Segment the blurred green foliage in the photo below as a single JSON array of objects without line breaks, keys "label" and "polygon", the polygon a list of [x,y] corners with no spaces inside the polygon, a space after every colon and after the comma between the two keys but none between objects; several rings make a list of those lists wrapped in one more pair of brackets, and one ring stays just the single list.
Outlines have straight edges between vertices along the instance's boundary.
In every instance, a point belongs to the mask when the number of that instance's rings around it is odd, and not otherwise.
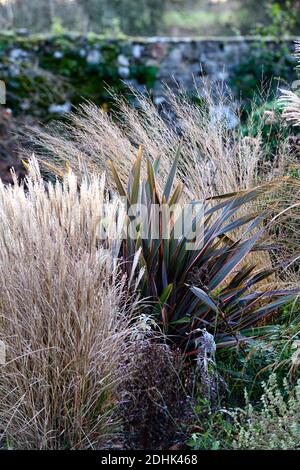
[{"label": "blurred green foliage", "polygon": [[[84,99],[92,101],[106,110],[113,106],[112,91],[128,96],[129,92],[120,74],[118,59],[121,52],[121,46],[118,40],[112,41],[90,34],[87,38],[79,37],[77,43],[69,35],[60,35],[46,38],[36,37],[17,39],[12,35],[0,36],[0,62],[2,63],[1,76],[7,84],[7,105],[13,110],[16,115],[25,114],[44,121],[62,116],[55,113],[49,113],[49,107],[54,104],[59,105],[67,102],[76,107]],[[135,61],[129,65],[129,80],[133,80],[138,84],[145,86],[148,90],[152,88],[156,79],[157,67]],[[10,54],[15,50],[28,55],[11,63]],[[89,51],[95,52],[102,58],[95,62],[87,60]],[[31,52],[35,51],[32,57]]]},{"label": "blurred green foliage", "polygon": [[242,100],[253,99],[256,95],[256,101],[258,105],[266,98],[260,99],[262,90],[269,95],[269,99],[273,99],[279,86],[289,83],[296,78],[296,72],[293,71],[296,65],[296,59],[285,43],[280,42],[274,47],[272,47],[263,40],[253,43],[249,54],[235,67],[231,70],[230,84],[241,96]]},{"label": "blurred green foliage", "polygon": [[255,33],[272,35],[283,34],[296,34],[299,29],[300,20],[298,13],[300,4],[299,0],[261,0],[258,9],[256,0],[144,0],[9,0],[5,3],[0,3],[0,28],[7,29],[26,28],[33,32],[49,32],[59,26],[68,31],[93,32],[114,36],[121,33],[129,35],[148,36],[160,34],[172,35],[216,35],[249,34]]}]

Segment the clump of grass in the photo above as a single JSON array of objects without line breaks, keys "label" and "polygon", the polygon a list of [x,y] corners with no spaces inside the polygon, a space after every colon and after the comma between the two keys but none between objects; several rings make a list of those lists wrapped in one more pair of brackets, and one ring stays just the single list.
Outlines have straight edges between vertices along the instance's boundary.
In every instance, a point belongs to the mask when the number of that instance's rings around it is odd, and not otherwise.
[{"label": "clump of grass", "polygon": [[[99,230],[104,217],[102,206],[106,199],[104,188],[104,178],[92,177],[78,186],[77,178],[71,173],[67,174],[62,184],[45,184],[40,176],[36,162],[31,162],[31,174],[25,185],[6,187],[0,182],[0,264],[1,268],[0,293],[0,338],[6,345],[6,362],[0,369],[0,427],[4,440],[14,448],[23,449],[70,449],[100,448],[105,446],[111,434],[117,430],[117,423],[112,419],[118,399],[117,388],[121,379],[119,365],[128,352],[132,330],[130,324],[137,301],[126,293],[126,279],[119,274],[115,266],[112,242],[104,245],[99,240]],[[106,215],[106,228],[108,232],[112,229],[117,209],[117,202],[110,205],[110,213]]]},{"label": "clump of grass", "polygon": [[238,123],[240,111],[224,88],[212,90],[207,83],[207,90],[200,91],[196,101],[190,100],[186,93],[180,89],[173,91],[166,87],[165,92],[168,112],[163,115],[148,97],[131,90],[136,107],[121,97],[115,97],[117,111],[112,114],[107,113],[92,103],[83,103],[76,112],[69,115],[69,122],[42,130],[32,129],[31,134],[35,150],[42,160],[46,160],[64,167],[67,160],[78,173],[84,168],[101,171],[107,168],[107,162],[111,160],[120,171],[124,182],[127,178],[135,159],[137,145],[141,145],[145,156],[153,162],[160,158],[160,176],[162,180],[167,177],[167,173],[173,161],[175,149],[181,144],[181,162],[178,175],[186,185],[186,198],[202,198],[248,188],[256,184],[258,163],[263,157],[263,144],[257,132],[256,138],[244,137],[234,125]]},{"label": "clump of grass", "polygon": [[[286,175],[292,160],[287,139],[282,137],[282,144],[278,148],[275,161],[271,166],[269,152],[263,137],[264,122],[256,123],[255,129],[250,128],[246,137],[238,125],[242,111],[233,99],[224,84],[214,89],[207,83],[203,89],[199,90],[195,100],[190,100],[186,93],[179,89],[174,91],[165,87],[166,109],[162,114],[149,98],[132,90],[135,106],[120,97],[116,97],[116,112],[110,115],[92,103],[83,103],[76,112],[71,114],[67,123],[43,130],[31,130],[33,146],[40,161],[53,164],[64,169],[67,161],[76,173],[83,174],[90,170],[100,172],[107,169],[108,162],[112,161],[120,175],[122,182],[126,183],[135,159],[137,147],[141,145],[145,156],[151,163],[160,160],[160,173],[157,179],[158,190],[163,189],[170,168],[174,159],[174,150],[180,146],[181,152],[177,176],[184,184],[184,200],[201,199],[252,188],[263,182]],[[299,187],[289,184],[277,199],[278,212],[294,204],[299,194]],[[293,217],[293,211],[284,212],[283,217],[277,219],[278,223],[290,224]],[[259,259],[253,255],[254,263],[272,264],[267,254],[261,254]],[[113,187],[115,183],[109,178],[109,184]],[[259,208],[266,204],[263,199]],[[300,234],[296,228],[295,238]]]},{"label": "clump of grass", "polygon": [[[54,133],[47,130],[37,134],[35,144],[40,153],[40,158],[50,170],[55,164],[55,170],[61,177],[69,166],[85,180],[90,171],[100,173],[107,168],[108,160],[113,162],[114,173],[119,174],[120,186],[127,187],[126,183],[132,184],[133,178],[128,175],[135,159],[137,146],[141,144],[145,160],[149,162],[148,171],[160,161],[160,170],[155,183],[155,189],[160,193],[164,191],[168,177],[168,172],[174,162],[174,149],[180,148],[177,179],[174,174],[174,187],[185,185],[182,196],[184,202],[197,199],[203,200],[226,194],[230,198],[234,193],[255,188],[260,183],[272,183],[275,177],[284,182],[269,194],[264,194],[237,213],[236,217],[243,217],[253,211],[260,217],[267,206],[270,210],[265,226],[274,239],[274,246],[283,248],[279,257],[278,250],[270,255],[270,244],[264,246],[268,251],[248,254],[243,262],[257,269],[281,266],[280,278],[266,278],[261,291],[272,292],[287,281],[292,286],[299,286],[299,270],[291,270],[299,243],[299,178],[285,177],[289,171],[290,155],[288,146],[284,140],[276,155],[276,164],[270,165],[270,159],[259,130],[255,134],[244,137],[238,128],[230,127],[230,119],[239,111],[223,97],[218,101],[209,94],[199,97],[201,105],[190,102],[184,93],[176,94],[167,89],[170,114],[163,118],[149,99],[136,94],[137,110],[122,99],[118,100],[119,113],[112,117],[90,103],[83,104],[77,113],[71,115],[71,121]],[[138,266],[138,255],[141,251],[139,246],[134,248],[127,260],[125,267]],[[108,183],[112,197],[117,186],[109,175]],[[165,294],[171,291],[168,285],[162,297],[168,309],[171,301]],[[242,234],[237,229],[232,235],[232,240],[240,240]],[[147,178],[147,170],[138,164],[142,179]],[[257,293],[247,291],[247,302]],[[200,304],[207,295],[198,291]],[[75,242],[83,233],[79,231],[73,235]],[[118,244],[113,246],[116,254],[121,252]],[[188,307],[181,310],[184,314],[193,303],[187,302]],[[260,332],[249,330],[249,335],[254,336]],[[244,269],[242,265],[237,259],[237,269]],[[129,271],[130,280],[137,278]],[[177,282],[174,295],[179,293]],[[284,263],[289,255],[294,258]],[[256,327],[260,317],[252,324]],[[174,274],[170,269],[170,280]],[[225,108],[226,115],[221,114]],[[219,262],[220,268],[225,267]]]}]

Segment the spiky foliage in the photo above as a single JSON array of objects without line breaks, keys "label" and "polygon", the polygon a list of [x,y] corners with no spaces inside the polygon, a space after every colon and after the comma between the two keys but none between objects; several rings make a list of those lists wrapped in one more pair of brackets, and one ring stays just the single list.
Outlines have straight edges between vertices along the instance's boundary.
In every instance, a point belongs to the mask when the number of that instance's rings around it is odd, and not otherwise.
[{"label": "spiky foliage", "polygon": [[[119,173],[121,181],[125,185],[136,155],[136,146],[142,144],[144,155],[153,163],[160,158],[160,170],[156,180],[157,187],[162,193],[168,172],[174,158],[174,152],[181,140],[181,159],[177,174],[184,183],[183,200],[198,199],[237,191],[256,186],[262,181],[269,181],[286,173],[292,160],[290,146],[282,130],[278,131],[278,138],[281,142],[279,154],[271,156],[274,162],[270,165],[270,146],[263,140],[264,119],[259,119],[257,123],[249,123],[247,137],[243,136],[238,127],[228,129],[228,120],[237,123],[240,112],[236,102],[231,100],[225,86],[211,88],[207,82],[201,90],[195,90],[201,104],[193,103],[183,90],[165,90],[168,112],[160,113],[148,97],[133,91],[135,106],[120,98],[116,101],[118,112],[113,114],[107,113],[91,103],[83,103],[75,113],[70,114],[68,122],[56,129],[51,128],[42,130],[32,129],[26,134],[34,141],[34,149],[40,161],[47,164],[47,168],[51,170],[49,163],[64,169],[67,161],[77,174],[84,174],[86,170],[102,172],[107,169],[107,160],[112,160]],[[298,198],[299,191],[291,184],[277,196],[278,211],[293,205]],[[286,244],[287,238],[297,245],[299,238],[299,224],[293,224],[294,236],[286,237],[286,231],[276,231],[276,242],[281,241],[284,248],[280,251],[285,259],[291,256]],[[258,256],[251,254],[252,262],[261,266],[272,265],[268,252],[260,252]],[[281,219],[277,219],[277,224],[288,228],[295,219],[295,211],[291,210]],[[300,284],[294,273],[292,278],[288,277],[289,282]],[[222,109],[228,109],[228,116],[221,113]],[[113,188],[111,178],[107,183]]]},{"label": "spiky foliage", "polygon": [[[179,148],[161,194],[156,183],[159,168],[159,159],[153,165],[147,158],[147,177],[141,179],[142,153],[140,149],[128,181],[128,186],[125,188],[113,163],[111,163],[112,172],[120,195],[127,201],[127,224],[132,223],[133,207],[140,203],[147,213],[136,225],[136,237],[132,237],[132,231],[127,231],[127,238],[123,240],[121,253],[125,261],[124,265],[130,277],[131,270],[136,268],[136,253],[140,252],[139,263],[144,272],[143,282],[141,287],[142,295],[156,301],[156,305],[153,310],[164,330],[173,340],[185,347],[187,339],[191,333],[205,327],[213,334],[221,346],[232,344],[244,329],[256,324],[294,296],[297,291],[254,290],[258,283],[272,274],[273,269],[263,269],[256,271],[254,265],[240,265],[250,252],[268,248],[259,244],[266,230],[261,226],[268,213],[240,212],[259,196],[276,186],[276,181],[251,190],[229,194],[219,198],[215,205],[211,199],[205,201],[200,226],[198,208],[194,215],[190,205],[187,210],[179,203],[184,188],[181,182],[174,183],[180,152]],[[152,212],[154,207],[159,207],[158,237],[152,236],[155,219]],[[183,220],[186,224],[183,236],[178,236],[178,226]],[[190,242],[194,243],[192,251],[187,247]],[[234,239],[233,232],[240,234]]]},{"label": "spiky foliage", "polygon": [[[1,268],[0,291],[0,339],[6,345],[6,363],[0,366],[0,439],[18,449],[71,449],[99,448],[105,444],[115,425],[112,415],[119,398],[116,390],[121,379],[119,364],[127,354],[132,331],[130,325],[135,301],[126,294],[124,274],[119,275],[115,267],[113,244],[108,243],[104,246],[99,241],[99,233],[104,220],[103,205],[106,200],[104,188],[104,178],[92,177],[90,182],[86,181],[78,188],[77,178],[70,173],[66,175],[63,184],[44,184],[35,162],[31,162],[27,187],[22,186],[5,187],[0,181],[0,264]],[[117,206],[113,201],[105,218],[105,227],[113,240],[109,229],[113,229]]]}]

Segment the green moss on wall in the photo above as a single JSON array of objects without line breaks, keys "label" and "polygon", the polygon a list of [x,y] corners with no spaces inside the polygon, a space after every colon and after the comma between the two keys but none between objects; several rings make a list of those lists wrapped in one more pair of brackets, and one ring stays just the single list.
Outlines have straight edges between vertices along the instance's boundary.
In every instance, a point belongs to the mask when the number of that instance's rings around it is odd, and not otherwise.
[{"label": "green moss on wall", "polygon": [[194,92],[194,82],[200,87],[205,85],[203,81],[203,74],[208,77],[212,84],[218,83],[226,70],[227,81],[238,97],[242,97],[245,104],[254,97],[262,84],[273,92],[272,99],[279,81],[273,81],[274,87],[270,86],[271,77],[280,77],[282,83],[294,80],[292,52],[294,48],[293,40],[276,40],[269,38],[212,38],[185,40],[148,38],[148,39],[123,37],[112,39],[94,34],[81,35],[73,34],[26,36],[18,36],[10,34],[0,34],[0,79],[6,81],[7,91],[7,103],[12,109],[15,115],[26,114],[44,121],[61,116],[63,111],[68,111],[85,99],[92,101],[106,109],[112,106],[111,94],[107,91],[108,87],[118,93],[128,95],[128,85],[142,92],[146,88],[153,91],[153,98],[155,103],[163,102],[162,82],[175,87],[176,82],[189,93]]},{"label": "green moss on wall", "polygon": [[[0,35],[0,78],[6,82],[7,90],[7,105],[12,108],[16,115],[26,113],[45,121],[57,117],[55,110],[55,105],[61,105],[63,109],[77,105],[85,99],[90,100],[106,108],[111,105],[111,96],[107,90],[108,86],[118,93],[129,93],[123,79],[144,85],[149,89],[155,84],[157,68],[152,66],[147,66],[132,57],[132,47],[129,41],[126,48],[126,42],[122,39],[122,49],[118,40],[109,40],[95,35],[81,36],[67,36],[47,37],[39,36],[24,38],[19,38],[12,35]],[[124,55],[124,49],[128,54]]]}]

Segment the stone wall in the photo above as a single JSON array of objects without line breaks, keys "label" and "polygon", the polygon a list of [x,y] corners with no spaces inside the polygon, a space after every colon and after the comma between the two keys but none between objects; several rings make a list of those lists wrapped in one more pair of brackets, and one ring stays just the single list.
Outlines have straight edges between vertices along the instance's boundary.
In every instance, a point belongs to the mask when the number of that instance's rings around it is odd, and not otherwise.
[{"label": "stone wall", "polygon": [[[284,45],[286,52],[285,61],[292,63],[293,40],[262,39],[254,37],[241,37],[185,39],[156,38],[144,39],[120,39],[110,40],[93,35],[81,36],[66,35],[58,37],[34,37],[7,35],[0,35],[0,80],[6,81],[7,93],[7,104],[13,108],[16,113],[29,113],[42,119],[46,117],[70,110],[73,104],[78,104],[84,97],[104,106],[111,100],[106,86],[112,86],[115,90],[123,92],[126,85],[130,85],[140,91],[151,90],[155,103],[159,104],[164,101],[163,90],[163,82],[173,87],[177,83],[190,91],[195,83],[201,87],[203,76],[214,84],[224,80],[230,81],[237,67],[251,56],[260,53],[262,47],[270,55],[282,50]],[[287,70],[292,70],[288,63]]]}]

